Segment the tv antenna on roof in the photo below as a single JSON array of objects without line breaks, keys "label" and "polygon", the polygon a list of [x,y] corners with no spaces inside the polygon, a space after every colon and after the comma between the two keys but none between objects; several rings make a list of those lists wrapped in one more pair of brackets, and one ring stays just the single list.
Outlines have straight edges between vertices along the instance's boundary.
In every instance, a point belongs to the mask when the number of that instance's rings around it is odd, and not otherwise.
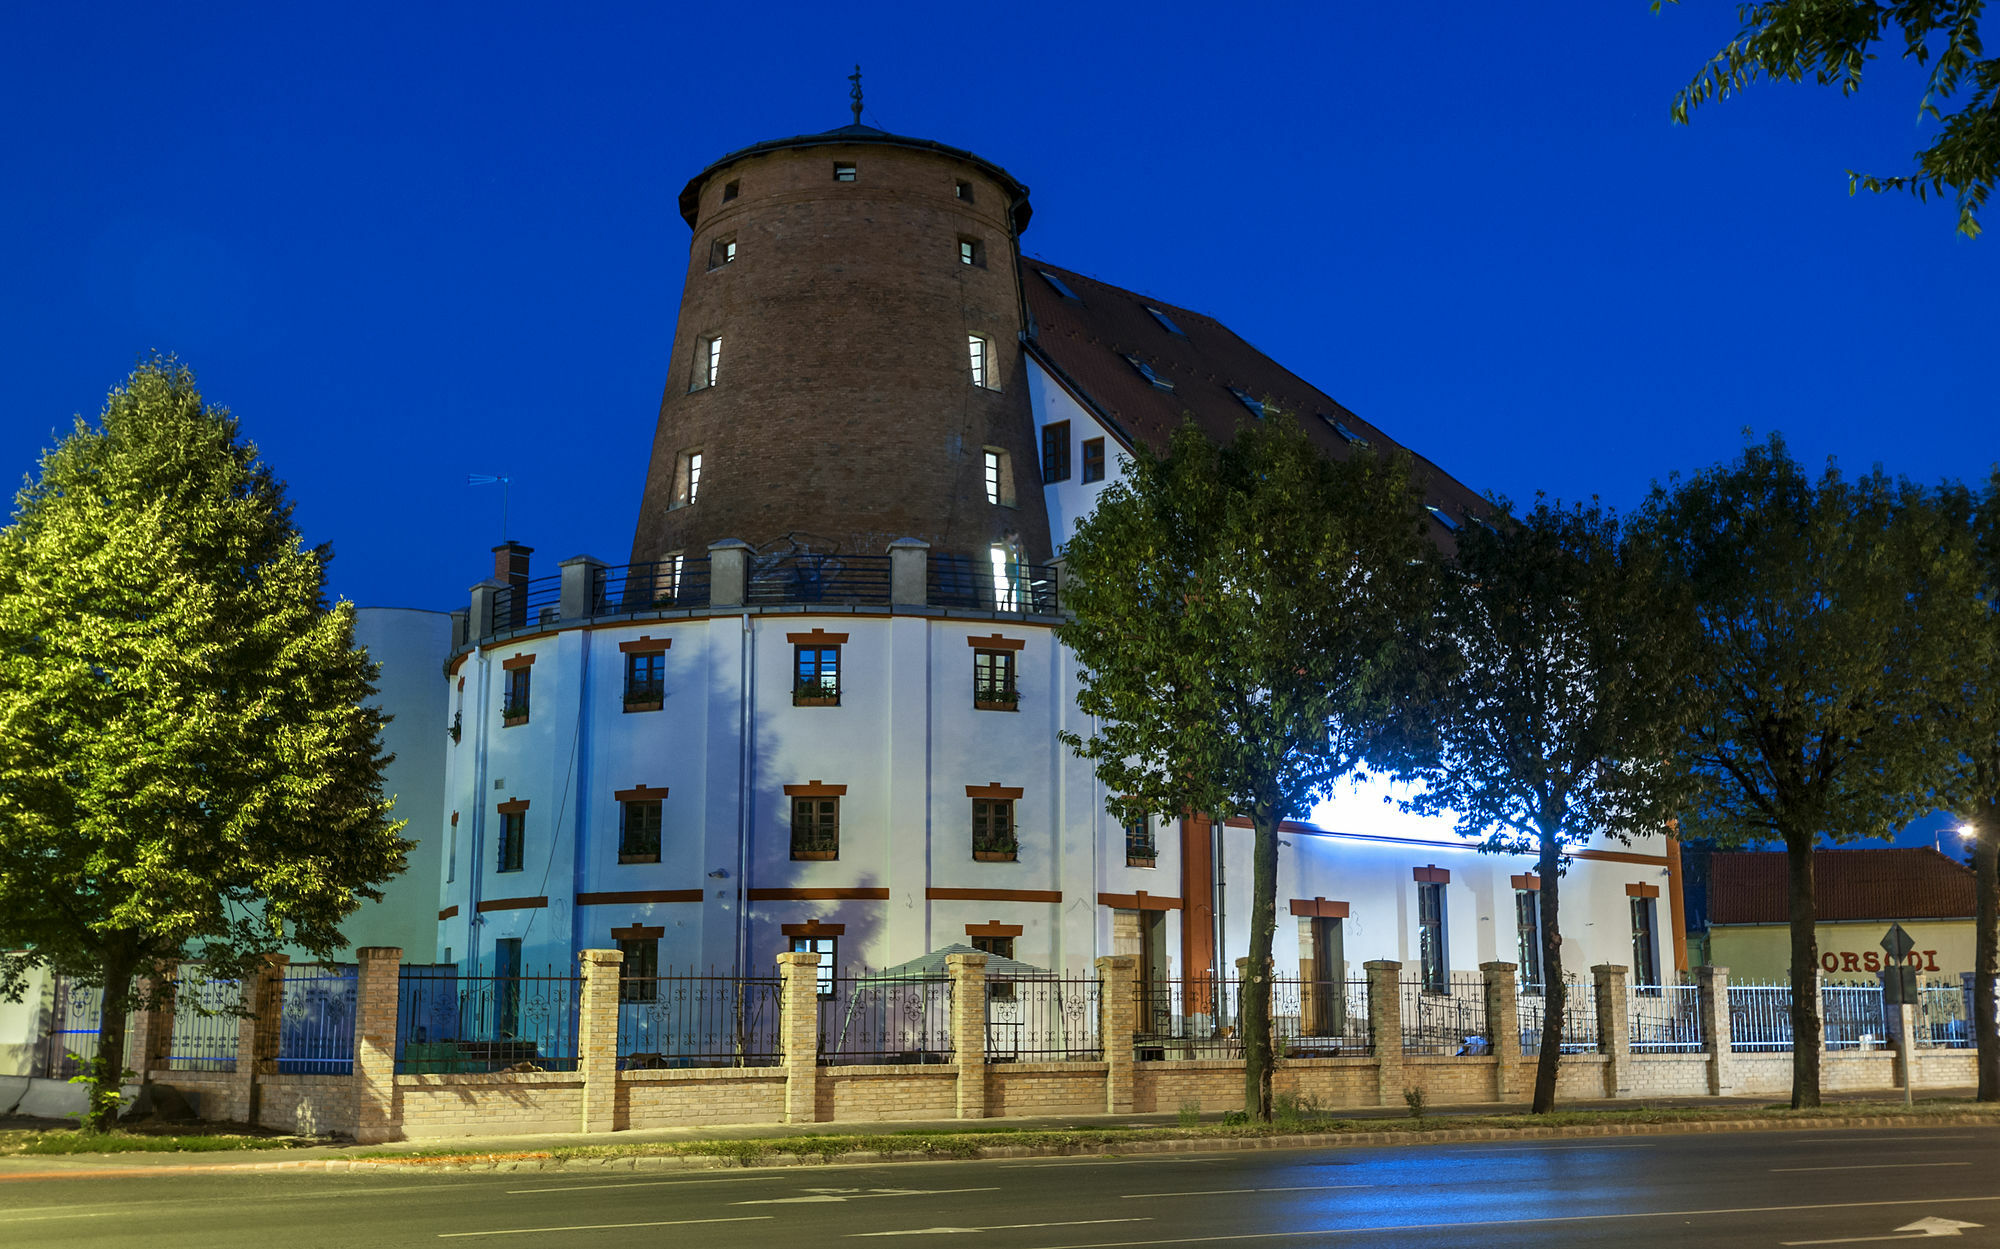
[{"label": "tv antenna on roof", "polygon": [[502,486],[502,528],[501,537],[503,542],[510,540],[508,533],[508,512],[509,490],[512,476],[468,473],[467,486],[479,486],[497,484]]},{"label": "tv antenna on roof", "polygon": [[861,84],[861,68],[857,62],[853,73],[849,77],[849,81],[853,84],[850,92],[851,108],[854,118],[854,125],[860,125],[863,109],[863,96]]}]

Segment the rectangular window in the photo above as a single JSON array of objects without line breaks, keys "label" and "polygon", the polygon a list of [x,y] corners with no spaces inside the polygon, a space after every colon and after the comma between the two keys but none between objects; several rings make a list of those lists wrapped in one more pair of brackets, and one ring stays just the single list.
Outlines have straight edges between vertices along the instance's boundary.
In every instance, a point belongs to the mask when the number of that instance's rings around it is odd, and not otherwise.
[{"label": "rectangular window", "polygon": [[[988,936],[972,935],[968,938],[973,948],[995,958],[1013,959],[1015,938],[1011,936]],[[1010,980],[989,980],[987,992],[990,999],[998,1001],[1013,1001],[1016,995],[1014,982]]]},{"label": "rectangular window", "polygon": [[1431,993],[1446,993],[1449,986],[1449,971],[1447,947],[1445,884],[1437,882],[1418,882],[1417,887],[1421,970],[1423,991]]},{"label": "rectangular window", "polygon": [[695,392],[715,385],[719,377],[719,365],[723,339],[718,335],[700,340],[694,358],[689,389]]},{"label": "rectangular window", "polygon": [[1633,961],[1632,974],[1634,986],[1651,986],[1656,988],[1661,984],[1658,956],[1655,938],[1656,899],[1648,897],[1633,897],[1629,899],[1631,912]]},{"label": "rectangular window", "polygon": [[518,938],[501,938],[496,940],[492,994],[494,1027],[500,1036],[513,1036],[519,1033],[522,963],[522,940]]},{"label": "rectangular window", "polygon": [[660,858],[663,801],[659,799],[621,801],[621,821],[618,859],[620,863],[658,863]]},{"label": "rectangular window", "polygon": [[500,814],[500,834],[498,839],[496,870],[503,873],[523,871],[525,830],[525,812],[515,811]]},{"label": "rectangular window", "polygon": [[700,487],[703,463],[702,451],[697,450],[681,451],[676,457],[675,472],[669,503],[670,508],[687,507],[697,500]]},{"label": "rectangular window", "polygon": [[794,797],[792,804],[791,837],[791,858],[795,860],[837,859],[839,847],[839,797]]},{"label": "rectangular window", "polygon": [[626,674],[624,700],[627,705],[661,703],[664,695],[664,652],[627,654],[626,659]]},{"label": "rectangular window", "polygon": [[973,799],[973,842],[974,858],[990,861],[1011,861],[1016,860],[1018,849],[1015,832],[1013,799]]},{"label": "rectangular window", "polygon": [[725,184],[722,194],[722,201],[726,203],[734,200],[740,194],[740,180],[733,180]]},{"label": "rectangular window", "polygon": [[962,180],[955,182],[955,196],[958,200],[968,203],[974,202],[974,189],[971,183]]},{"label": "rectangular window", "polygon": [[1542,949],[1538,890],[1517,890],[1515,894],[1518,942],[1517,950],[1518,976],[1521,984],[1539,986],[1543,985],[1541,956]]},{"label": "rectangular window", "polygon": [[1142,817],[1125,825],[1127,866],[1155,867],[1157,857],[1157,850],[1151,817]]},{"label": "rectangular window", "polygon": [[1043,478],[1045,484],[1068,480],[1071,473],[1071,459],[1070,424],[1067,420],[1046,425],[1042,431],[1041,455]]},{"label": "rectangular window", "polygon": [[654,571],[654,607],[669,607],[675,605],[681,590],[685,565],[685,557],[680,551],[667,553],[657,564]]},{"label": "rectangular window", "polygon": [[1101,437],[1082,440],[1082,468],[1081,481],[1086,484],[1103,480],[1105,473],[1105,440]]},{"label": "rectangular window", "polygon": [[713,240],[711,247],[708,268],[712,271],[732,263],[736,256],[737,242],[732,236]]},{"label": "rectangular window", "polygon": [[1001,453],[988,449],[984,454],[985,483],[987,499],[990,504],[999,504],[1001,496]]},{"label": "rectangular window", "polygon": [[838,705],[840,693],[840,678],[839,647],[802,644],[795,647],[795,705]]},{"label": "rectangular window", "polygon": [[530,691],[531,669],[523,667],[506,670],[502,712],[503,723],[516,723],[527,720],[530,713]]},{"label": "rectangular window", "polygon": [[616,943],[623,957],[620,971],[619,1000],[625,1002],[653,1001],[657,999],[658,985],[658,938],[620,939]]},{"label": "rectangular window", "polygon": [[855,182],[857,175],[856,166],[851,163],[834,163],[834,179],[838,182]]},{"label": "rectangular window", "polygon": [[986,265],[985,247],[982,240],[962,236],[959,242],[959,256],[962,264],[967,266],[982,267]]},{"label": "rectangular window", "polygon": [[1018,694],[1015,682],[1015,653],[1010,650],[981,650],[974,650],[974,693],[975,705],[1012,709],[1018,704]]},{"label": "rectangular window", "polygon": [[458,817],[458,812],[453,812],[448,831],[446,883],[452,883],[455,879]]},{"label": "rectangular window", "polygon": [[984,387],[988,386],[988,344],[986,339],[977,335],[968,335],[968,345],[972,383],[976,386]]},{"label": "rectangular window", "polygon": [[789,948],[791,952],[817,953],[821,956],[816,971],[818,996],[822,998],[833,997],[836,965],[837,938],[832,936],[811,937],[805,936],[794,936],[789,939]]}]

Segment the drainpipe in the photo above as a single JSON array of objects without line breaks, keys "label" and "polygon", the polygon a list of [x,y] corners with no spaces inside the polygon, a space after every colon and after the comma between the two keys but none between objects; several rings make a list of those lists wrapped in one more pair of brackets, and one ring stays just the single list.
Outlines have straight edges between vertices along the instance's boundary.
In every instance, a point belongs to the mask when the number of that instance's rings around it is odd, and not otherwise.
[{"label": "drainpipe", "polygon": [[751,816],[754,788],[751,771],[754,754],[752,747],[752,683],[755,675],[753,617],[747,613],[741,617],[742,644],[739,667],[739,824],[736,883],[736,967],[738,976],[749,974],[747,942],[747,872],[752,824]]}]

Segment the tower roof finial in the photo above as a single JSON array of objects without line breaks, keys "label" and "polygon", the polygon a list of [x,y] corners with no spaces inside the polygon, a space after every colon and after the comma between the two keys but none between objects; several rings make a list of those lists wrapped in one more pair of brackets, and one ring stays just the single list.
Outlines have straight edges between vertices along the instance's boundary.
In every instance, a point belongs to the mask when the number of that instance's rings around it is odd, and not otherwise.
[{"label": "tower roof finial", "polygon": [[850,91],[851,107],[855,125],[860,125],[863,108],[863,94],[861,84],[861,69],[858,62],[848,80],[853,84]]}]

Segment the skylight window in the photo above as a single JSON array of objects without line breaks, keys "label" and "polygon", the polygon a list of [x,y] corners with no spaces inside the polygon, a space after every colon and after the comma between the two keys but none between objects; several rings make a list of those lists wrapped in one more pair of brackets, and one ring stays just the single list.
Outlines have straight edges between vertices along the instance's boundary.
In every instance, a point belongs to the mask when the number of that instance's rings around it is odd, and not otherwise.
[{"label": "skylight window", "polygon": [[1178,327],[1166,314],[1157,308],[1147,306],[1147,310],[1150,314],[1164,329],[1173,334],[1185,337],[1185,332]]},{"label": "skylight window", "polygon": [[1037,270],[1041,277],[1061,296],[1070,301],[1081,302],[1080,297],[1057,276],[1045,270]]},{"label": "skylight window", "polygon": [[1160,376],[1145,362],[1135,355],[1127,354],[1124,357],[1132,367],[1156,388],[1168,391],[1174,391],[1174,384],[1172,380]]},{"label": "skylight window", "polygon": [[1322,413],[1321,418],[1329,427],[1345,441],[1362,448],[1367,448],[1371,446],[1370,440],[1342,421],[1330,415]]},{"label": "skylight window", "polygon": [[1234,387],[1229,387],[1233,395],[1254,415],[1260,419],[1265,418],[1266,412],[1264,404],[1244,390]]},{"label": "skylight window", "polygon": [[1426,509],[1439,523],[1448,532],[1457,532],[1462,528],[1461,523],[1455,520],[1438,505],[1426,505]]}]

